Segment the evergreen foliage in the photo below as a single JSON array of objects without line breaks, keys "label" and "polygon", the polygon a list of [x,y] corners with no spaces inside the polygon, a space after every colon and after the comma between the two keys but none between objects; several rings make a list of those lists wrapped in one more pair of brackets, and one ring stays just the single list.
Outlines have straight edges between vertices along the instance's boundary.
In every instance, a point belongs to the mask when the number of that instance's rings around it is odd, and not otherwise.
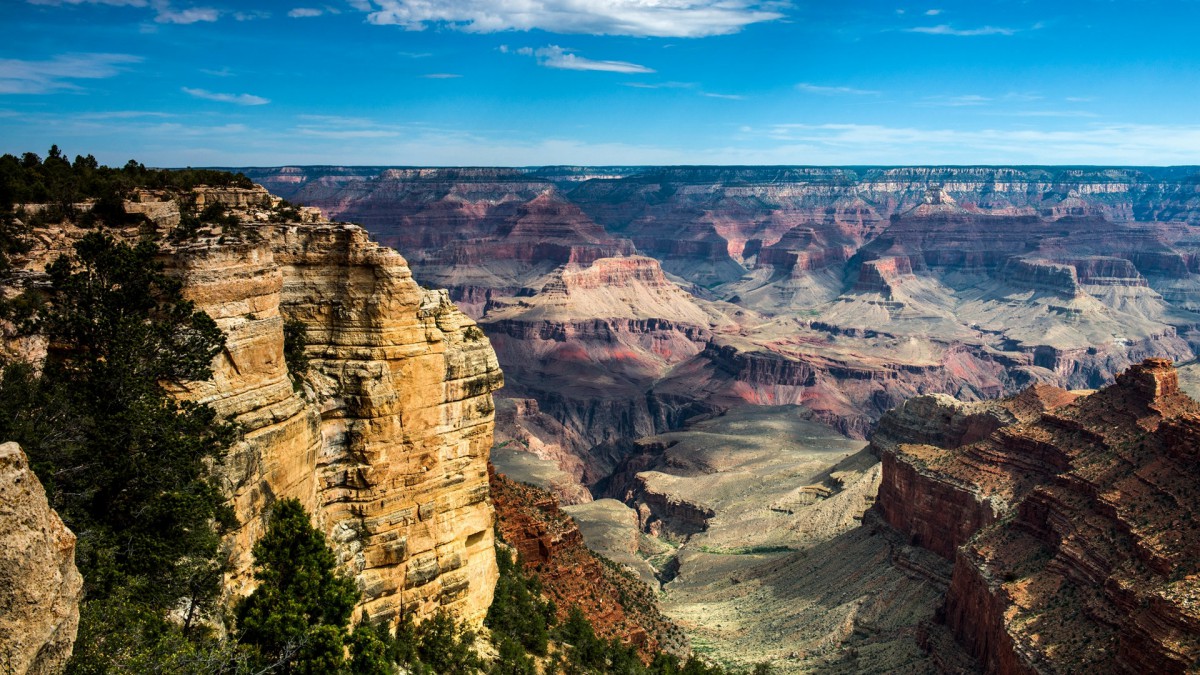
[{"label": "evergreen foliage", "polygon": [[308,372],[309,360],[305,350],[307,343],[307,328],[303,322],[293,319],[287,319],[284,323],[283,333],[284,337],[284,357],[290,375],[294,378],[301,378]]},{"label": "evergreen foliage", "polygon": [[298,501],[290,499],[277,502],[272,508],[268,529],[253,547],[255,578],[260,583],[253,593],[242,600],[236,608],[237,622],[243,643],[255,646],[264,664],[280,664],[286,673],[335,672],[345,668],[343,653],[346,627],[359,594],[352,581],[336,572],[336,560],[322,533],[311,525],[308,514]]},{"label": "evergreen foliage", "polygon": [[541,585],[536,577],[524,575],[521,571],[519,562],[506,550],[497,548],[499,577],[485,623],[502,648],[505,640],[514,642],[530,653],[540,656],[546,656],[549,638],[549,628],[554,625],[556,612],[553,602],[543,600]]},{"label": "evergreen foliage", "polygon": [[84,578],[87,601],[80,632],[93,638],[82,643],[72,664],[76,672],[102,672],[106,658],[133,659],[132,647],[172,631],[163,619],[169,610],[184,607],[182,634],[191,633],[197,616],[214,610],[224,569],[219,538],[233,517],[208,468],[233,440],[235,430],[207,406],[175,401],[163,385],[210,378],[209,364],[225,340],[213,320],[182,299],[178,282],[166,276],[155,259],[158,250],[151,242],[130,246],[93,232],[76,244],[74,256],[62,256],[49,267],[48,305],[41,306],[33,324],[50,339],[51,350],[41,374],[25,363],[8,364],[0,378],[0,438],[21,442],[56,511],[77,536],[76,562]]},{"label": "evergreen foliage", "polygon": [[52,146],[44,160],[33,152],[24,153],[20,158],[10,154],[0,155],[0,211],[10,210],[14,204],[30,203],[49,204],[57,208],[59,215],[73,215],[73,204],[86,199],[110,199],[126,195],[134,188],[191,190],[198,185],[251,188],[253,184],[245,175],[206,169],[189,169],[176,170],[150,169],[132,159],[120,169],[101,166],[93,156],[78,156],[70,163],[57,146]]}]

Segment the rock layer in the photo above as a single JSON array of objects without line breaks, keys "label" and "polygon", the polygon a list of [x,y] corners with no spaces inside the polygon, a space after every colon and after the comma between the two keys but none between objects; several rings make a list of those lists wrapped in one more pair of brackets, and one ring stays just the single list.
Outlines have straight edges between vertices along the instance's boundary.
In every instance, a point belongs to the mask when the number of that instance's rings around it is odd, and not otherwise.
[{"label": "rock layer", "polygon": [[[445,291],[422,290],[399,253],[371,241],[361,227],[322,221],[283,224],[267,223],[273,198],[264,190],[196,189],[197,201],[226,203],[244,223],[238,232],[204,231],[179,243],[163,242],[163,263],[182,282],[184,295],[212,317],[227,336],[226,348],[213,362],[213,379],[190,385],[178,395],[210,404],[242,427],[243,434],[220,468],[240,525],[230,537],[235,560],[228,584],[234,594],[250,590],[251,545],[264,530],[271,502],[279,498],[298,497],[325,531],[344,569],[354,577],[363,593],[363,609],[376,620],[411,611],[419,619],[444,608],[469,621],[480,622],[490,605],[496,574],[486,463],[492,440],[494,408],[490,393],[502,385],[502,377],[486,336],[449,299]],[[26,267],[33,280],[47,261],[83,233],[68,225],[33,234],[44,246],[31,252]],[[307,328],[308,374],[290,373],[284,358],[284,320],[298,321]],[[171,215],[143,199],[142,212]],[[170,218],[159,224],[161,234],[173,226]]]},{"label": "rock layer", "polygon": [[1151,358],[1120,375],[1114,385],[1082,397],[1046,387],[994,404],[1008,419],[981,439],[965,443],[954,443],[954,434],[883,447],[884,474],[878,507],[892,525],[955,564],[942,616],[961,644],[991,672],[1186,672],[1200,659],[1200,523],[1200,492],[1195,489],[1200,443],[1200,404],[1182,393],[1170,361]]},{"label": "rock layer", "polygon": [[28,458],[16,443],[2,443],[0,447],[0,670],[6,673],[46,675],[62,672],[71,654],[79,621],[79,604],[82,599],[82,578],[75,566],[75,537],[49,505],[41,484],[29,466]]}]

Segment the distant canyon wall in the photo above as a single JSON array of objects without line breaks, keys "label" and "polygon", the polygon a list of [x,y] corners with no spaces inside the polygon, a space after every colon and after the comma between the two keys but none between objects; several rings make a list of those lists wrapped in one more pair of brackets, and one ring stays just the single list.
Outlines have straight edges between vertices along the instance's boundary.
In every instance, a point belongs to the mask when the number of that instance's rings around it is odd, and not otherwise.
[{"label": "distant canyon wall", "polygon": [[505,433],[591,484],[628,457],[633,438],[676,428],[691,416],[746,404],[801,404],[846,434],[863,438],[886,411],[912,397],[936,392],[976,401],[1044,383],[1070,388],[1097,388],[1143,357],[1194,358],[1200,340],[1200,168],[1038,167],[589,167],[404,169],[383,167],[286,167],[245,170],[250,177],[291,200],[319,207],[331,218],[359,222],[379,240],[404,250],[420,283],[444,289],[492,338],[509,384],[499,395],[538,403],[505,418]]}]

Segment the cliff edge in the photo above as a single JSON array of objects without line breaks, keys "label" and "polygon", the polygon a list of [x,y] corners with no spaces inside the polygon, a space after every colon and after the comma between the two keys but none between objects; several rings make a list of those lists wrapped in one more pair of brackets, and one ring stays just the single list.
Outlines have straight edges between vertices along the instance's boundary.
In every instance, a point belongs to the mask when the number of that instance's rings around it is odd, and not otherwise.
[{"label": "cliff edge", "polygon": [[[182,280],[184,295],[214,319],[227,336],[226,348],[213,361],[213,378],[178,391],[178,396],[207,403],[241,426],[241,436],[219,468],[240,525],[230,537],[234,566],[226,585],[237,595],[251,590],[251,545],[264,532],[271,503],[280,498],[299,498],[325,532],[342,565],[363,591],[362,608],[375,620],[412,612],[418,620],[442,608],[474,624],[485,617],[497,575],[487,469],[494,414],[491,392],[502,386],[502,376],[487,338],[442,292],[423,289],[414,281],[403,256],[375,242],[358,226],[326,221],[313,209],[292,209],[264,189],[198,187],[189,194],[141,189],[125,212],[146,216],[135,228],[105,230],[118,238],[134,239],[151,233],[162,248],[165,269]],[[88,231],[69,221],[35,228],[18,279],[35,286],[46,265]],[[197,206],[220,204],[231,219],[192,231],[181,232],[179,203],[189,199]],[[298,322],[307,333],[307,372],[290,372],[285,357],[284,322]],[[33,361],[41,352],[35,338],[6,344]]]},{"label": "cliff edge", "polygon": [[879,446],[884,464],[878,507],[885,519],[915,542],[953,561],[952,579],[940,616],[961,645],[991,673],[1120,672],[1185,672],[1195,668],[1200,652],[1200,494],[1196,487],[1200,456],[1200,404],[1182,392],[1170,360],[1149,359],[1119,375],[1113,385],[1087,395],[1039,385],[1004,401],[966,406],[927,397],[911,401],[889,417],[893,426],[920,425],[939,429],[921,439]]}]

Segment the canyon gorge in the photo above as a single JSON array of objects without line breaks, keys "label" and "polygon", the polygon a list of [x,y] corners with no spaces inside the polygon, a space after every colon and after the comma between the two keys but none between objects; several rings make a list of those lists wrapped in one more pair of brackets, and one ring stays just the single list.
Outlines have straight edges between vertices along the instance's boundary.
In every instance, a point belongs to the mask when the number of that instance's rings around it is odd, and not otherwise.
[{"label": "canyon gorge", "polygon": [[[288,199],[319,208],[331,218],[362,223],[378,240],[404,250],[420,283],[445,289],[491,340],[507,381],[497,395],[496,466],[553,491],[579,523],[588,544],[662,588],[661,606],[692,637],[692,646],[722,662],[749,666],[763,654],[784,671],[1051,670],[1072,648],[1010,628],[1011,606],[1026,607],[988,583],[972,588],[956,550],[1010,512],[980,509],[955,478],[921,482],[889,447],[966,447],[1013,423],[1034,423],[1084,390],[1100,388],[1148,356],[1186,363],[1197,355],[1200,194],[1194,169],[1017,168],[551,167],[530,169],[288,167],[245,170],[253,179]],[[907,515],[899,505],[924,504],[943,521]],[[1155,662],[1167,670],[1185,668],[1182,649]],[[1059,550],[1045,540],[1040,555]]]},{"label": "canyon gorge", "polygon": [[[358,609],[374,620],[444,611],[479,626],[492,601],[498,535],[519,553],[564,618],[572,602],[583,604],[598,633],[636,646],[646,658],[661,648],[744,670],[766,661],[777,672],[1186,672],[1200,659],[1196,465],[1200,434],[1200,172],[1192,169],[1016,168],[585,167],[419,169],[379,167],[241,168],[255,188],[195,188],[196,205],[221,204],[243,224],[163,244],[165,268],[227,336],[211,380],[177,388],[179,399],[208,403],[242,429],[219,470],[237,519],[226,593],[238,596],[252,588],[250,552],[274,500],[295,497],[308,509],[363,596]],[[66,222],[36,228],[7,291],[44,285],[46,266],[87,230]],[[116,235],[131,239],[180,227],[178,196],[145,188],[123,206],[144,221]],[[284,359],[284,326],[306,327],[308,374],[291,373]],[[46,353],[45,340],[5,327],[4,353],[35,360]],[[79,593],[62,558],[52,564],[64,597]]]}]

